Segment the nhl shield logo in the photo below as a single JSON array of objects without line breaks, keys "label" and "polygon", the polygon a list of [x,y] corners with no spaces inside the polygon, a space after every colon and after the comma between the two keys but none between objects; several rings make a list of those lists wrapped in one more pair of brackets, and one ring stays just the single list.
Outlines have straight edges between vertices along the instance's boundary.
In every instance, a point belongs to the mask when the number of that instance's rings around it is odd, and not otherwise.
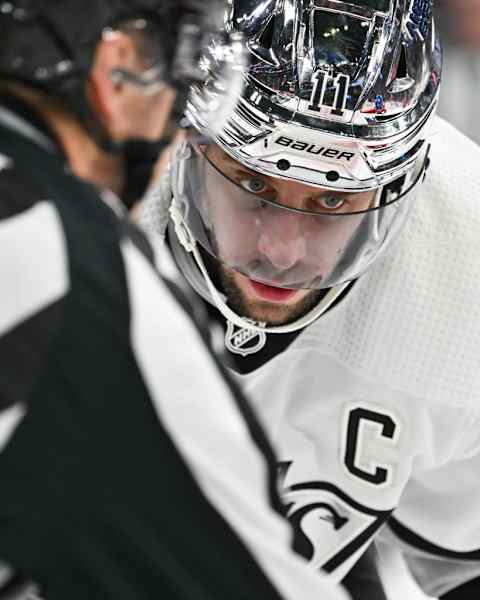
[{"label": "nhl shield logo", "polygon": [[[227,323],[227,331],[225,337],[225,347],[231,352],[245,357],[260,351],[265,346],[267,338],[265,332],[260,331],[253,329],[239,327],[229,321]],[[245,320],[257,326],[263,326],[264,324],[249,320]]]}]

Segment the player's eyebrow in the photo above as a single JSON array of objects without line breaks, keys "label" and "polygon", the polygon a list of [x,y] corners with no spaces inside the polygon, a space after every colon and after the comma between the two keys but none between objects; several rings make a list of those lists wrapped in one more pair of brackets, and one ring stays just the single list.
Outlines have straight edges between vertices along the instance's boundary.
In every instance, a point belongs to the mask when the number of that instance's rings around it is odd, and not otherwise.
[{"label": "player's eyebrow", "polygon": [[222,156],[221,155],[221,159],[224,163],[225,162],[238,169],[246,170],[250,170],[246,167],[236,160],[224,152]]}]

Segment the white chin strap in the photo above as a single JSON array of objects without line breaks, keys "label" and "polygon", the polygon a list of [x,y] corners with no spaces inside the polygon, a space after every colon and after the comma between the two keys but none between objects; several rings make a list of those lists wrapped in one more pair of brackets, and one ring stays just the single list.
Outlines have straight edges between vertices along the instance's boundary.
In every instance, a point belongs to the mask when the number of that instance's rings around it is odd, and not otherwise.
[{"label": "white chin strap", "polygon": [[261,324],[242,317],[229,308],[222,296],[213,283],[199,251],[197,244],[184,220],[183,216],[178,208],[174,199],[170,207],[170,212],[175,228],[175,232],[180,243],[185,250],[193,255],[207,286],[216,307],[227,320],[241,328],[266,333],[291,333],[299,330],[311,324],[329,309],[329,308],[350,283],[350,281],[331,288],[315,308],[299,319],[287,325],[267,327]]}]

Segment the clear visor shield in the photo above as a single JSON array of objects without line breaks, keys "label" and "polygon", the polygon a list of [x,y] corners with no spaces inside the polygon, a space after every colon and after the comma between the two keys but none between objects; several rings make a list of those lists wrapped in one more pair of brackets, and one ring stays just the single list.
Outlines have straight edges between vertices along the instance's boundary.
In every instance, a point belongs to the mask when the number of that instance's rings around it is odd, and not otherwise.
[{"label": "clear visor shield", "polygon": [[394,237],[401,227],[412,205],[425,169],[427,149],[423,152],[406,175],[387,189],[378,189],[359,193],[335,192],[294,182],[265,177],[246,168],[234,161],[214,145],[199,145],[188,143],[180,149],[181,156],[174,173],[174,193],[176,205],[191,235],[207,252],[227,266],[258,282],[273,286],[291,289],[324,289],[354,279],[365,270]]}]

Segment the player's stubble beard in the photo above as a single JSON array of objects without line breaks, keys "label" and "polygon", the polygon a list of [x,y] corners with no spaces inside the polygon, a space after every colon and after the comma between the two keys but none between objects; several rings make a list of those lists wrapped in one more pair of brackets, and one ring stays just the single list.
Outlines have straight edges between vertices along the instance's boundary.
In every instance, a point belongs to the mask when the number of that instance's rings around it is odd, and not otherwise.
[{"label": "player's stubble beard", "polygon": [[[237,271],[227,266],[208,252],[200,248],[200,252],[207,270],[215,285],[221,288],[227,299],[228,306],[239,316],[271,326],[279,326],[286,325],[295,321],[311,311],[321,300],[329,290],[311,290],[294,304],[279,304],[258,299],[250,299],[238,284],[235,278]],[[214,230],[211,234],[216,257],[221,256],[219,245]]]},{"label": "player's stubble beard", "polygon": [[275,326],[285,325],[297,320],[312,310],[320,301],[325,294],[325,290],[312,290],[306,295],[293,304],[285,305],[273,303],[266,301],[249,299],[237,283],[233,270],[219,263],[217,270],[222,286],[224,292],[227,297],[229,307],[240,316],[249,318],[255,321],[262,322]]}]

